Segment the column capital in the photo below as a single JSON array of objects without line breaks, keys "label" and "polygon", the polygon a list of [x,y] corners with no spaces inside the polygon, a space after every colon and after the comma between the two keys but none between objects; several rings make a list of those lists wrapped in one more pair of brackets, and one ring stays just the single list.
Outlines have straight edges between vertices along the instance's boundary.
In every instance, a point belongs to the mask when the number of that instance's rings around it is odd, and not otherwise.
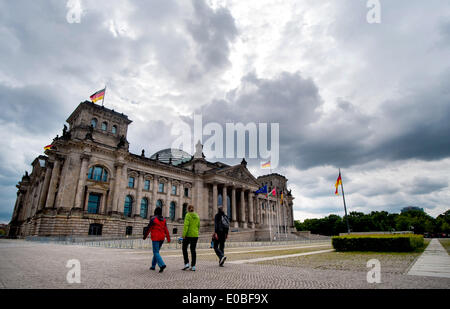
[{"label": "column capital", "polygon": [[86,160],[90,160],[92,156],[92,155],[84,153],[80,155],[80,158],[82,161]]},{"label": "column capital", "polygon": [[123,168],[125,164],[124,162],[116,162],[114,165],[115,168]]}]

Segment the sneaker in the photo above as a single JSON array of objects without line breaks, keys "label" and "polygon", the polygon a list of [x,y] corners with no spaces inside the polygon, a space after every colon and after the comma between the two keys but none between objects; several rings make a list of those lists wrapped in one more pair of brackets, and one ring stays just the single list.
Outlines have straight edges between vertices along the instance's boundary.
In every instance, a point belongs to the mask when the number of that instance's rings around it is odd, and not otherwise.
[{"label": "sneaker", "polygon": [[164,265],[160,267],[159,273],[162,273],[166,267],[166,265]]},{"label": "sneaker", "polygon": [[223,267],[224,264],[226,259],[228,258],[225,256],[224,256],[220,259],[219,266]]},{"label": "sneaker", "polygon": [[189,264],[185,264],[184,268],[181,270],[186,270],[190,267]]},{"label": "sneaker", "polygon": [[196,266],[194,266],[189,270],[193,271],[196,271]]},{"label": "sneaker", "polygon": [[154,267],[150,267],[149,270],[153,270],[154,272],[155,268]]}]

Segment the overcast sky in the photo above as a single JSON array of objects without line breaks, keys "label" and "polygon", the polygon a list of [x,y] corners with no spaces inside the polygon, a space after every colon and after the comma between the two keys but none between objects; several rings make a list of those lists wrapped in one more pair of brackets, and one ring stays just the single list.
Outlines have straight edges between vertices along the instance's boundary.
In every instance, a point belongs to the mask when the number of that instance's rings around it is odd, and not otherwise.
[{"label": "overcast sky", "polygon": [[[79,103],[107,85],[106,106],[127,114],[133,121],[128,132],[131,152],[138,153],[145,148],[148,155],[172,145],[181,121],[189,121],[195,112],[203,114],[204,122],[280,123],[280,166],[274,171],[285,175],[293,192],[295,219],[318,218],[332,214],[343,215],[343,198],[334,196],[334,184],[341,167],[349,211],[380,211],[399,212],[401,208],[412,205],[424,208],[427,213],[436,216],[450,209],[450,2],[446,0],[381,0],[381,24],[367,23],[367,0],[267,0],[223,1],[189,0],[130,0],[126,1],[80,0],[83,11],[80,23],[68,23],[67,0],[0,0],[0,137],[2,141],[0,156],[0,222],[9,222],[16,198],[16,185],[25,171],[31,172],[31,163],[62,129],[66,119]],[[256,177],[265,173],[256,160],[250,162],[249,167]],[[239,163],[242,157],[228,162]]]}]

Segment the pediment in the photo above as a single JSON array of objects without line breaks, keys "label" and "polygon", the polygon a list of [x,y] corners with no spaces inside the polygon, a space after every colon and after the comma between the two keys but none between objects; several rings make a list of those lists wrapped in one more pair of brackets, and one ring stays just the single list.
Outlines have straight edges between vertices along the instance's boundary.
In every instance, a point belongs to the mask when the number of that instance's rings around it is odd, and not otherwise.
[{"label": "pediment", "polygon": [[215,172],[214,174],[219,175],[227,176],[228,177],[233,178],[241,182],[244,182],[258,186],[259,186],[259,184],[256,179],[248,170],[245,166],[241,165],[235,165],[237,166],[232,166]]}]

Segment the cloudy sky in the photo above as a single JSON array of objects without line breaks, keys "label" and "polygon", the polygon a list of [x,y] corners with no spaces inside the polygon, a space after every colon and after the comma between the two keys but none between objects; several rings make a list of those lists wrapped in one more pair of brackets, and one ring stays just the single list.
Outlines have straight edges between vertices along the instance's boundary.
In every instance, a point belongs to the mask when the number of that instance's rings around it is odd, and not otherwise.
[{"label": "cloudy sky", "polygon": [[[381,24],[367,23],[367,0],[244,0],[178,0],[127,0],[117,1],[95,0],[0,0],[0,136],[2,143],[0,154],[0,221],[9,222],[14,206],[17,183],[26,170],[31,172],[31,162],[61,130],[67,118],[77,105],[106,84],[108,89],[105,105],[126,114],[134,121],[128,132],[131,152],[138,153],[145,148],[147,155],[170,146],[177,137],[181,121],[189,123],[195,113],[202,113],[205,122],[280,123],[280,166],[274,171],[287,176],[294,196],[295,218],[301,220],[343,213],[342,199],[334,195],[334,184],[341,167],[349,210],[367,212],[378,210],[399,212],[401,208],[411,205],[423,207],[429,214],[436,216],[450,208],[450,4],[448,0],[381,0]],[[72,5],[81,2],[80,23],[69,23],[67,17]],[[258,177],[266,172],[259,168],[259,160],[251,160],[249,168]],[[239,164],[241,158],[226,161]]]}]

